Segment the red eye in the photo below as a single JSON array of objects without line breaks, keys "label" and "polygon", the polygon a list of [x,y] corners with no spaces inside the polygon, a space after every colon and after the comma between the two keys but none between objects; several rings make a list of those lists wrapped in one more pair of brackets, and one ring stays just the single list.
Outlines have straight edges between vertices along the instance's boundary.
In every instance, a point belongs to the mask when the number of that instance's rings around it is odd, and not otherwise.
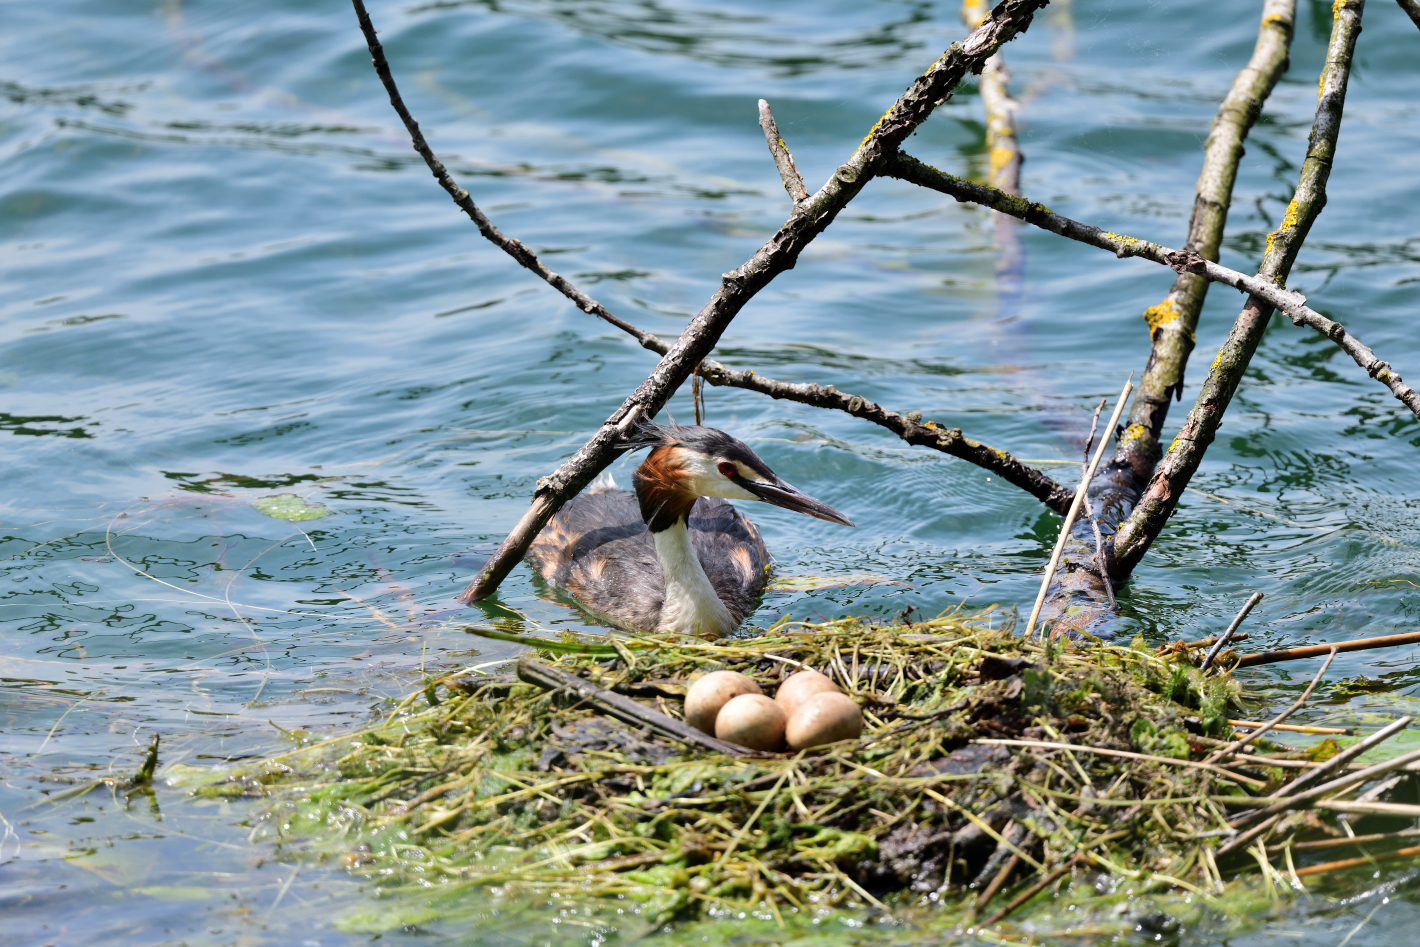
[{"label": "red eye", "polygon": [[718,469],[721,474],[728,478],[734,479],[738,475],[738,471],[734,464],[727,462],[722,462],[718,464]]}]

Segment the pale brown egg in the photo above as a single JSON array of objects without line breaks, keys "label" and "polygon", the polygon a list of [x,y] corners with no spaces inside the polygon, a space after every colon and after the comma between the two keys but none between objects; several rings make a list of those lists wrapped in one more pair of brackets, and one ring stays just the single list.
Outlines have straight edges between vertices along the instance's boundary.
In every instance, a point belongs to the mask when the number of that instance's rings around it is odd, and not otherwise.
[{"label": "pale brown egg", "polygon": [[798,750],[856,738],[861,735],[864,723],[861,710],[851,698],[841,693],[824,691],[808,696],[788,719],[785,735],[791,749]]},{"label": "pale brown egg", "polygon": [[714,671],[696,680],[688,690],[684,706],[684,715],[686,723],[707,734],[714,735],[717,715],[725,704],[735,697],[746,694],[761,695],[762,691],[754,681],[745,675],[731,671]]},{"label": "pale brown egg", "polygon": [[830,678],[819,672],[806,669],[795,673],[780,683],[775,699],[790,718],[802,703],[815,694],[826,692],[840,692],[839,688]]},{"label": "pale brown egg", "polygon": [[715,734],[718,739],[752,749],[764,751],[776,751],[782,749],[787,718],[782,708],[774,701],[760,694],[744,694],[734,698],[724,705],[717,716]]}]

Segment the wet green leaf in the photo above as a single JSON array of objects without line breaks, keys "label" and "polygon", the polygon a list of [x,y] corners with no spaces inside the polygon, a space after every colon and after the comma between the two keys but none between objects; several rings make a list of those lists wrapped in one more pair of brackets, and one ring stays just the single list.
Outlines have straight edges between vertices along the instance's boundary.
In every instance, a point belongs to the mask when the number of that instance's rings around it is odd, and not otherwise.
[{"label": "wet green leaf", "polygon": [[273,518],[288,521],[304,521],[318,519],[329,515],[333,512],[324,504],[306,499],[295,494],[278,494],[257,499],[253,502],[253,506],[257,511]]}]

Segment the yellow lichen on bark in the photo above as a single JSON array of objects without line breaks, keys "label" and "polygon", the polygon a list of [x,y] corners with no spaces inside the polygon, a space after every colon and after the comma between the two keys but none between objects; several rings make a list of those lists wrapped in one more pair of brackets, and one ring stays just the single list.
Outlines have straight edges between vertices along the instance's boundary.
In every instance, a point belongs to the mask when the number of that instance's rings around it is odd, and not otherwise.
[{"label": "yellow lichen on bark", "polygon": [[990,149],[990,178],[992,182],[996,181],[1001,171],[1010,164],[1015,157],[1016,153],[1013,149],[998,145]]},{"label": "yellow lichen on bark", "polygon": [[1183,315],[1181,311],[1174,300],[1166,298],[1163,302],[1147,308],[1143,314],[1143,318],[1150,331],[1150,337],[1161,327],[1176,321]]},{"label": "yellow lichen on bark", "polygon": [[990,15],[991,6],[983,0],[964,0],[961,12],[962,19],[971,28],[977,28]]},{"label": "yellow lichen on bark", "polygon": [[1275,238],[1285,230],[1290,230],[1295,228],[1298,222],[1298,205],[1295,197],[1289,204],[1282,220],[1277,229],[1267,235],[1265,254],[1270,255],[1274,248]]},{"label": "yellow lichen on bark", "polygon": [[872,138],[877,131],[887,120],[896,107],[896,102],[885,111],[885,112],[864,137],[859,146],[860,151]]},{"label": "yellow lichen on bark", "polygon": [[1143,425],[1135,423],[1128,425],[1117,443],[1119,447],[1135,442],[1148,436],[1148,431]]}]

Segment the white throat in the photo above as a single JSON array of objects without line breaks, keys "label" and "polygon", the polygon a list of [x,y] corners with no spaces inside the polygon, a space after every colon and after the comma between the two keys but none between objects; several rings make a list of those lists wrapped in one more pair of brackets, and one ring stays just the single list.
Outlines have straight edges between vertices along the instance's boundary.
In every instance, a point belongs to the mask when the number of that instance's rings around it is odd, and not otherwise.
[{"label": "white throat", "polygon": [[665,597],[661,613],[659,630],[681,633],[722,636],[734,630],[734,623],[727,609],[716,593],[707,576],[690,541],[685,520],[680,518],[673,526],[652,535],[665,584]]}]

